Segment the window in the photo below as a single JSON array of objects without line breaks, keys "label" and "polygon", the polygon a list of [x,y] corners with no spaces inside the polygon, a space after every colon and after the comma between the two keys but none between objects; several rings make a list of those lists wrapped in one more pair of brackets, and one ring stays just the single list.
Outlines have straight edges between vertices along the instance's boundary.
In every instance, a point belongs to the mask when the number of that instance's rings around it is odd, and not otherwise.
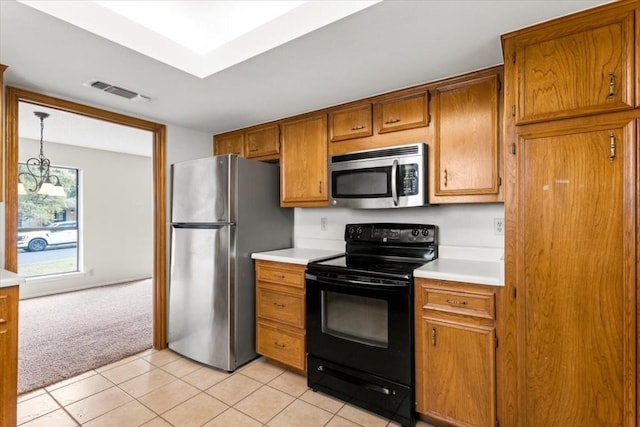
[{"label": "window", "polygon": [[[64,189],[65,196],[54,196],[44,195],[28,191],[34,187],[28,177],[22,180],[28,194],[18,196],[18,234],[17,238],[18,256],[18,273],[25,277],[32,277],[75,272],[79,271],[78,252],[78,208],[77,204],[78,186],[78,169],[58,167],[50,167],[50,174],[57,176]],[[28,172],[26,164],[20,162],[18,173]]]}]

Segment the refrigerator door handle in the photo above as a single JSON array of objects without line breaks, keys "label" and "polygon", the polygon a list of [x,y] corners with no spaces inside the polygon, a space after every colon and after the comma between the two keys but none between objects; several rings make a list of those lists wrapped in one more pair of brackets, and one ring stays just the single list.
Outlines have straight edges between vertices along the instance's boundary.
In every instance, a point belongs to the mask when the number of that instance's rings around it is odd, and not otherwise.
[{"label": "refrigerator door handle", "polygon": [[184,229],[188,228],[199,229],[209,229],[220,228],[228,226],[233,226],[236,224],[232,222],[221,222],[217,223],[171,223],[172,227]]}]

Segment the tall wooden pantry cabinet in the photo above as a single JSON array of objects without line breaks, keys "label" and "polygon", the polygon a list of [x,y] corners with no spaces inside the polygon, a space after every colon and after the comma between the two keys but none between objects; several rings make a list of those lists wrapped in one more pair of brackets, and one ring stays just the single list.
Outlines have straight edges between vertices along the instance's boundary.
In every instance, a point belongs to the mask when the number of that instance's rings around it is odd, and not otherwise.
[{"label": "tall wooden pantry cabinet", "polygon": [[511,296],[503,310],[508,313],[502,350],[505,354],[500,368],[502,425],[530,427],[547,426],[638,427],[638,276],[638,200],[639,180],[638,151],[640,111],[638,107],[638,55],[640,2],[624,0],[502,36],[505,62],[505,138],[507,181],[505,200],[506,226],[506,290]]}]

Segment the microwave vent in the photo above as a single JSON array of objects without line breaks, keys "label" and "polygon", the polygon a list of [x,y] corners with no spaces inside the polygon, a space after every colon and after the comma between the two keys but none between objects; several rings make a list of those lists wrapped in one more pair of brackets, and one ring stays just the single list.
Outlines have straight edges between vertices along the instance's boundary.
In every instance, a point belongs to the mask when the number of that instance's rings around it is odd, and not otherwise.
[{"label": "microwave vent", "polygon": [[392,156],[412,155],[419,154],[423,144],[416,144],[386,149],[374,150],[369,150],[350,153],[347,154],[335,155],[331,157],[331,163],[339,163],[347,161],[360,160],[373,158],[394,157]]}]

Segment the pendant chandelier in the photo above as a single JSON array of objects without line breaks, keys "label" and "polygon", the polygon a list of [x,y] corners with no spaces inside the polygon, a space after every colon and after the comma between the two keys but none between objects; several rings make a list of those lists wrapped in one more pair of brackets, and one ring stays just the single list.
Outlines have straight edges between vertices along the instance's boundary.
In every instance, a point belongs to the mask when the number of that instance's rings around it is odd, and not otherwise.
[{"label": "pendant chandelier", "polygon": [[57,176],[50,174],[50,160],[45,157],[43,151],[43,141],[44,119],[50,116],[44,112],[33,112],[40,120],[40,153],[38,158],[31,158],[27,160],[26,165],[27,171],[23,172],[18,175],[18,194],[23,195],[34,193],[44,195],[65,197],[66,194]]}]

